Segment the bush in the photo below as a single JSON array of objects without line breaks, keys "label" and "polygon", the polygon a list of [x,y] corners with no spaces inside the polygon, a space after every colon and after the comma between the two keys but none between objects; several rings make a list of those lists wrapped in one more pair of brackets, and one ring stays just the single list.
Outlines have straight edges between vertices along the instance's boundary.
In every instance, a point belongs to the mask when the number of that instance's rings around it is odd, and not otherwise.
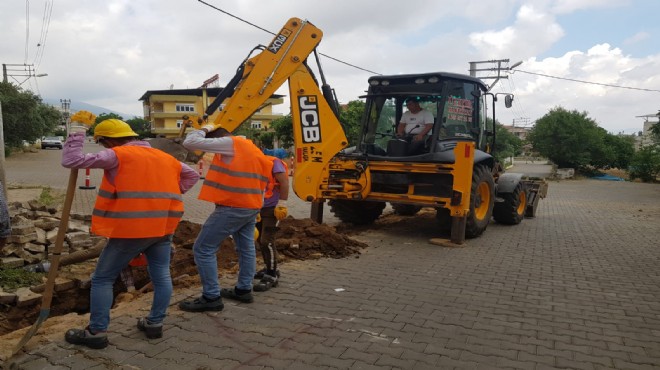
[{"label": "bush", "polygon": [[638,178],[645,182],[654,182],[660,173],[660,147],[656,145],[652,146],[648,146],[641,149],[634,154],[630,162],[629,172],[631,180]]}]

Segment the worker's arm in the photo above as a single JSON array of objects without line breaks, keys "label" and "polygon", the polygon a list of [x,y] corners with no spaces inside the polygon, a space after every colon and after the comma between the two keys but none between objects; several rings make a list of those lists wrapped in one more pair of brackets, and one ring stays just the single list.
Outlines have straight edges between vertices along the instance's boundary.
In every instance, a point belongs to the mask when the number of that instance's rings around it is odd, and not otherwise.
[{"label": "worker's arm", "polygon": [[282,200],[288,200],[289,192],[289,175],[284,172],[274,173],[274,178],[278,181],[279,185],[279,199]]},{"label": "worker's arm", "polygon": [[414,139],[417,140],[423,140],[426,136],[432,129],[433,128],[433,124],[425,124],[424,127],[420,133],[416,135]]},{"label": "worker's arm", "polygon": [[182,193],[185,193],[196,184],[200,177],[197,171],[196,171],[185,163],[181,163],[182,168],[180,177],[179,186]]},{"label": "worker's arm", "polygon": [[233,141],[229,136],[218,138],[206,138],[206,132],[203,130],[196,130],[187,134],[187,135],[183,143],[183,146],[190,150],[200,150],[206,152],[215,153],[223,155],[234,156]]},{"label": "worker's arm", "polygon": [[64,144],[62,160],[61,163],[63,167],[75,169],[98,168],[109,170],[118,167],[118,160],[114,151],[110,149],[104,149],[97,153],[93,153],[83,154],[83,145],[85,138],[85,133],[77,132],[70,135]]}]

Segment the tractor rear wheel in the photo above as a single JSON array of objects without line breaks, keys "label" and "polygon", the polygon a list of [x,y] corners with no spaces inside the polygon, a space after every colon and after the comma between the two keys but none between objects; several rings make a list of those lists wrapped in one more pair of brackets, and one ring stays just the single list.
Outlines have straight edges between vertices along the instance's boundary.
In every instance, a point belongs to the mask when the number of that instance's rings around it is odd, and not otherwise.
[{"label": "tractor rear wheel", "polygon": [[504,198],[504,201],[495,204],[493,212],[493,216],[496,221],[501,224],[514,225],[518,224],[523,220],[527,205],[527,193],[525,185],[523,182],[519,182],[518,184],[511,193],[498,194],[498,197]]},{"label": "tractor rear wheel", "polygon": [[395,213],[399,215],[406,216],[412,216],[416,214],[420,211],[422,207],[421,206],[399,203],[391,203],[391,205]]},{"label": "tractor rear wheel", "polygon": [[359,201],[355,201],[340,199],[332,199],[329,202],[331,212],[343,222],[350,223],[357,225],[364,225],[373,223],[382,213],[385,207],[385,202]]},{"label": "tractor rear wheel", "polygon": [[486,229],[489,223],[493,213],[495,194],[495,186],[493,177],[487,166],[479,165],[474,168],[472,179],[472,183],[469,208],[469,213],[467,217],[465,238],[475,238],[482,234]]}]

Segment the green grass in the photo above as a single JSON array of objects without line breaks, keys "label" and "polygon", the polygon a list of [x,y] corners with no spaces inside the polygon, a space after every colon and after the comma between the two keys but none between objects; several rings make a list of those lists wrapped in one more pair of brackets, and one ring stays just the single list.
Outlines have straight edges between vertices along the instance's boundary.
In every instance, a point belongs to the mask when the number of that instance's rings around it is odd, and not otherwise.
[{"label": "green grass", "polygon": [[48,206],[52,206],[60,203],[63,201],[64,195],[60,193],[55,192],[49,187],[44,187],[38,199],[39,203]]},{"label": "green grass", "polygon": [[21,287],[28,287],[42,282],[42,277],[46,274],[26,271],[20,268],[18,269],[0,269],[0,286],[6,291],[11,292]]}]

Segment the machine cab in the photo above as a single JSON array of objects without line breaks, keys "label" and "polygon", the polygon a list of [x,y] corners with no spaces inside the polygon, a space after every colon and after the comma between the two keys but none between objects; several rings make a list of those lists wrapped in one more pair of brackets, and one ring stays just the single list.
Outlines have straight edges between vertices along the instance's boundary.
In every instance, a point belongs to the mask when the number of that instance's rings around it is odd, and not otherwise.
[{"label": "machine cab", "polygon": [[[357,151],[365,154],[389,157],[406,157],[451,151],[459,140],[474,140],[477,149],[488,152],[490,133],[494,131],[493,120],[486,120],[486,85],[478,79],[469,76],[447,73],[429,73],[412,75],[378,76],[370,78],[362,133]],[[415,116],[423,116],[425,120],[431,120],[429,113],[432,117],[433,126],[424,136],[419,133],[426,122],[402,124],[402,118],[408,109],[407,104],[410,100],[416,103],[428,113],[416,113]]]}]

